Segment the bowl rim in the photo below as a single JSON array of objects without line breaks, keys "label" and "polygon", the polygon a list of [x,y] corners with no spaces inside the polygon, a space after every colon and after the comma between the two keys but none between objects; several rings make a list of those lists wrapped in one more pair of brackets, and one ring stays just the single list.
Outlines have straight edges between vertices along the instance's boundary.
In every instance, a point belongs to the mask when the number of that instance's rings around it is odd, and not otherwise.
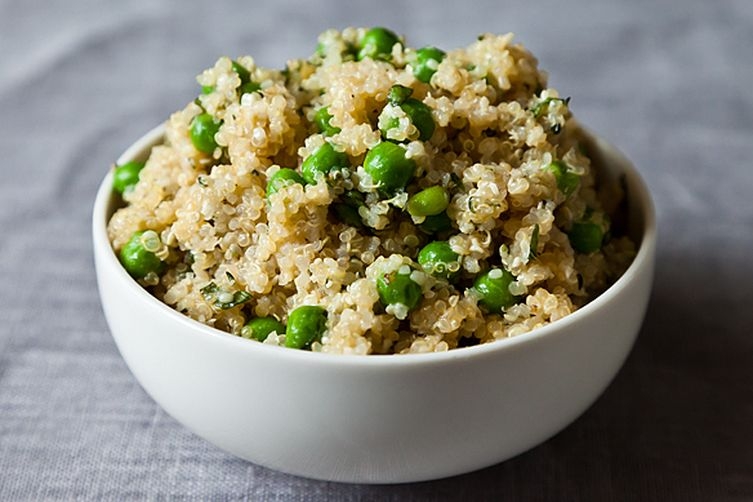
[{"label": "bowl rim", "polygon": [[[379,368],[400,365],[418,366],[442,364],[452,361],[490,357],[499,352],[508,352],[542,342],[572,324],[578,322],[614,299],[624,287],[635,280],[641,270],[653,264],[657,235],[657,226],[655,208],[647,185],[634,165],[616,148],[597,135],[585,130],[601,151],[618,160],[626,176],[631,178],[631,198],[639,201],[640,213],[643,220],[643,229],[639,246],[635,257],[626,271],[608,288],[584,306],[556,321],[516,336],[468,347],[457,348],[441,352],[402,354],[370,354],[366,356],[353,354],[333,354],[289,349],[285,347],[251,341],[199,322],[175,310],[152,295],[127,273],[120,263],[107,235],[107,211],[113,197],[112,184],[113,168],[109,170],[98,188],[92,211],[92,233],[94,250],[117,274],[116,280],[123,282],[128,291],[170,319],[187,328],[182,336],[200,336],[226,345],[228,349],[255,352],[277,358],[313,364],[320,363],[344,368],[353,366]],[[154,128],[130,145],[117,160],[118,165],[139,158],[145,158],[148,150],[161,143],[165,133],[165,122]],[[102,273],[98,268],[97,275]]]}]

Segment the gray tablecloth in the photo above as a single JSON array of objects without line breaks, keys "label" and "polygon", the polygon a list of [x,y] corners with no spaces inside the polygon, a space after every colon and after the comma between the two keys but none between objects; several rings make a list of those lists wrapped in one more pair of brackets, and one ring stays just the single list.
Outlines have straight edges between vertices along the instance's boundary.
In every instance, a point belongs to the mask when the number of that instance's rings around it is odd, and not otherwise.
[{"label": "gray tablecloth", "polygon": [[[114,2],[0,0],[0,415],[0,498],[7,500],[78,499],[423,500],[465,498],[471,500],[753,500],[753,218],[753,56],[753,4],[747,0],[510,2],[464,0],[444,9],[427,0],[404,5],[394,2],[233,2],[124,1]],[[515,31],[550,73],[553,85],[572,98],[572,109],[582,121],[625,151],[643,173],[655,196],[661,228],[655,289],[638,342],[623,370],[603,396],[579,420],[551,440],[505,463],[452,479],[401,486],[340,485],[291,477],[233,458],[185,430],[146,396],[124,365],[109,334],[98,300],[91,252],[89,216],[96,187],[113,160],[131,142],[195,96],[195,75],[221,55],[253,54],[262,65],[277,66],[288,59],[312,53],[317,33],[329,27],[376,24],[393,27],[416,46],[432,43],[448,48],[466,45],[480,32]]]}]

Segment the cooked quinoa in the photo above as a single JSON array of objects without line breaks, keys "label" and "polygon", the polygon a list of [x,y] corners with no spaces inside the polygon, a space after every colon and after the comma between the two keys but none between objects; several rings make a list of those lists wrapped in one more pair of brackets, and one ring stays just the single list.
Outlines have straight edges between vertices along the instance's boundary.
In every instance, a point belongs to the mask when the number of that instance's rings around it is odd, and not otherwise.
[{"label": "cooked quinoa", "polygon": [[[634,256],[634,245],[609,226],[619,219],[619,190],[598,187],[598,166],[588,159],[588,138],[571,117],[569,101],[549,86],[534,57],[510,35],[483,35],[466,48],[444,52],[433,48],[414,49],[385,29],[350,28],[323,32],[313,57],[289,61],[283,71],[258,67],[252,57],[222,58],[197,77],[203,93],[167,120],[163,145],[154,147],[143,167],[116,167],[116,186],[124,202],[108,223],[109,238],[127,269],[155,297],[195,320],[228,332],[268,343],[331,353],[378,354],[443,351],[518,335],[562,318],[588,302],[622,274]],[[320,307],[294,316],[321,321],[309,334],[305,325],[288,326],[290,314],[301,307]],[[400,160],[382,180],[387,153]]]}]

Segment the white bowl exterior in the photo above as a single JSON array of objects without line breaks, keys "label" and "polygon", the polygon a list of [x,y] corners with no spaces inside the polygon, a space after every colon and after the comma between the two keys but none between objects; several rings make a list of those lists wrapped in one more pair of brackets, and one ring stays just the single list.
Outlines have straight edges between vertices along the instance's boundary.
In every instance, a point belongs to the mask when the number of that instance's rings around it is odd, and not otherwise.
[{"label": "white bowl exterior", "polygon": [[[120,352],[143,388],[171,415],[201,437],[238,456],[264,466],[307,477],[346,482],[392,483],[425,480],[463,473],[497,463],[537,445],[569,424],[601,394],[623,363],[640,328],[652,284],[655,247],[655,223],[650,197],[643,182],[620,154],[600,142],[608,161],[626,172],[629,194],[642,203],[641,216],[646,227],[638,255],[626,274],[606,292],[578,312],[539,330],[495,343],[436,354],[400,356],[330,356],[258,344],[200,325],[156,300],[127,275],[112,251],[104,228],[111,198],[111,175],[104,180],[95,205],[93,227],[96,270],[104,312]],[[162,136],[160,127],[141,139],[119,161],[141,157]]]}]

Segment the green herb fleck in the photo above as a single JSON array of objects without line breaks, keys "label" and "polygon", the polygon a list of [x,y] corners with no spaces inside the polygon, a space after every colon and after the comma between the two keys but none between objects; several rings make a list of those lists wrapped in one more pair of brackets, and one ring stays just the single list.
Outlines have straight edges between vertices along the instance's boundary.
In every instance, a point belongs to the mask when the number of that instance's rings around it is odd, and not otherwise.
[{"label": "green herb fleck", "polygon": [[535,224],[531,235],[530,244],[529,259],[534,259],[537,257],[537,253],[539,238],[539,234],[540,230],[538,224]]},{"label": "green herb fleck", "polygon": [[563,99],[551,97],[547,98],[533,106],[530,110],[533,114],[535,118],[538,118],[548,111],[549,106],[552,102],[556,101],[560,101],[566,106],[568,106],[571,98],[569,97]]},{"label": "green herb fleck", "polygon": [[221,310],[226,310],[244,303],[251,298],[251,294],[242,290],[231,293],[222,290],[213,282],[211,282],[204,287],[200,289],[204,299],[214,307]]}]

